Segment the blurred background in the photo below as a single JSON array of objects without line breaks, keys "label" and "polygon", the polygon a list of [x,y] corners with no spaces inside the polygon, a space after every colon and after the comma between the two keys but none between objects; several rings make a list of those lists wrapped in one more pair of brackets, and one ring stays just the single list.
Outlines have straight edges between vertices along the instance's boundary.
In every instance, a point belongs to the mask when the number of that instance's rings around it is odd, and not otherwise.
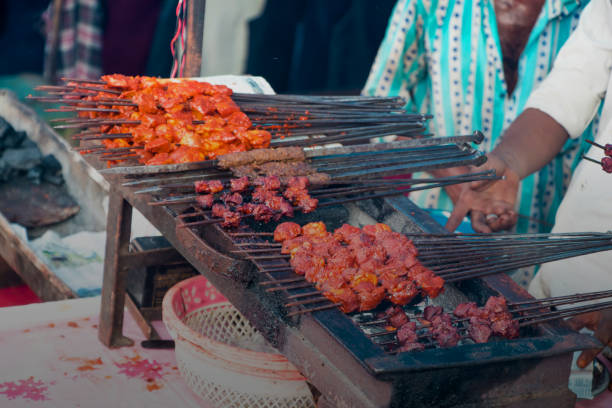
[{"label": "blurred background", "polygon": [[[336,0],[332,2],[321,0],[208,0],[206,5],[203,52],[202,75],[249,74],[264,76],[278,93],[326,93],[357,94],[364,83],[382,37],[395,0]],[[37,84],[53,82],[62,76],[91,77],[114,73],[168,77],[172,66],[170,43],[176,29],[176,0],[34,0],[22,1],[0,0],[0,88],[12,89],[22,100]]]}]

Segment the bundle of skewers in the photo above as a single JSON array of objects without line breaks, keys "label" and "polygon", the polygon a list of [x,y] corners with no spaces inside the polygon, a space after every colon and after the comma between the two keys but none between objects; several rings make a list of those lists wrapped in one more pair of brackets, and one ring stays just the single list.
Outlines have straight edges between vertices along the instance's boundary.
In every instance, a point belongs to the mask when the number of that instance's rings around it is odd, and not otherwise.
[{"label": "bundle of skewers", "polygon": [[[295,212],[310,213],[320,206],[332,206],[372,198],[379,198],[404,194],[414,191],[473,181],[497,179],[493,171],[483,172],[443,178],[395,180],[381,179],[357,180],[334,182],[318,175],[285,177],[269,176],[258,177],[251,181],[247,176],[229,179],[228,183],[217,179],[195,181],[191,186],[182,184],[166,185],[156,190],[168,191],[176,193],[177,189],[189,189],[191,194],[178,193],[174,195],[165,196],[149,203],[156,206],[166,206],[191,204],[193,209],[176,216],[181,221],[180,228],[219,223],[225,228],[238,228],[243,217],[253,217],[255,221],[266,223],[272,220],[278,221],[283,217],[293,217]],[[140,192],[151,192],[150,188]]]},{"label": "bundle of skewers", "polygon": [[[402,307],[392,306],[378,314],[374,320],[357,320],[356,324],[366,331],[371,339],[391,351],[396,352],[423,350],[428,347],[453,347],[460,343],[485,343],[494,338],[514,339],[520,336],[520,328],[550,321],[568,318],[581,314],[612,308],[612,300],[598,303],[585,303],[612,297],[612,290],[605,291],[537,299],[509,303],[502,296],[490,296],[483,307],[478,307],[475,302],[460,303],[451,313],[445,313],[442,307],[431,305],[425,307],[421,313],[407,313]],[[562,309],[557,308],[566,305],[575,305]]]},{"label": "bundle of skewers", "polygon": [[612,173],[612,144],[608,144],[602,145],[592,141],[586,139],[586,142],[602,150],[603,150],[604,156],[599,160],[589,157],[583,155],[583,159],[601,165],[602,169],[603,170],[608,173]]},{"label": "bundle of skewers", "polygon": [[85,154],[95,154],[102,160],[115,164],[124,161],[155,165],[201,161],[214,158],[223,154],[267,147],[320,145],[330,143],[350,143],[367,142],[370,138],[391,135],[423,137],[428,116],[406,113],[403,109],[405,102],[400,98],[318,96],[234,94],[228,87],[192,80],[174,80],[116,75],[107,75],[96,81],[65,79],[66,84],[62,86],[42,86],[36,89],[48,92],[47,96],[30,96],[38,101],[65,104],[50,111],[68,112],[77,116],[59,119],[56,128],[67,128],[80,130],[73,137],[81,142],[80,150]]},{"label": "bundle of skewers", "polygon": [[[288,238],[282,231],[287,227],[296,234],[300,233],[299,225],[284,223],[277,226],[275,233],[255,232],[238,232],[229,234],[235,239],[247,237],[263,239],[261,242],[237,242],[236,254],[241,254],[253,262],[267,279],[259,283],[269,287],[266,291],[286,293],[289,302],[284,305],[289,308],[309,304],[326,303],[312,308],[302,308],[289,314],[294,315],[324,308],[340,307],[344,312],[371,310],[387,299],[396,304],[404,305],[423,297],[433,298],[439,294],[445,282],[456,282],[509,271],[519,268],[612,249],[612,233],[522,234],[409,234],[405,236],[390,232],[387,225],[366,226],[363,230],[346,225],[332,234],[321,234],[325,239],[316,238],[314,243],[301,237]],[[354,297],[340,298],[329,290],[328,283],[339,284],[343,282],[354,291],[352,278],[365,274],[376,289],[371,288],[366,297],[372,297],[376,300],[355,302]],[[338,261],[344,270],[356,273],[337,278],[338,272],[334,266]],[[398,245],[401,249],[401,259],[409,264],[401,264],[393,255]],[[395,298],[393,284],[405,282],[399,291]],[[355,238],[343,239],[345,231],[351,231]],[[312,228],[308,223],[301,228],[301,233]],[[316,223],[315,231],[325,229]],[[298,246],[299,252],[294,251],[294,243]],[[296,290],[303,293],[289,293]],[[402,299],[396,303],[392,299]],[[323,259],[315,258],[314,253]]]}]

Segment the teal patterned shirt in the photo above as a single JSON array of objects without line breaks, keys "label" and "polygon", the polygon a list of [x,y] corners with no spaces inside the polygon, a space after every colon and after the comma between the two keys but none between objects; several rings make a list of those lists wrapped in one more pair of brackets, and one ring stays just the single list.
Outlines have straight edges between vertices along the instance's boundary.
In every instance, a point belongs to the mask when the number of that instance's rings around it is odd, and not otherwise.
[{"label": "teal patterned shirt", "polygon": [[[533,28],[526,46],[519,60],[518,81],[512,94],[508,94],[504,74],[493,0],[399,0],[395,7],[363,92],[369,95],[399,95],[407,99],[407,110],[435,115],[429,125],[429,131],[438,136],[468,134],[477,129],[485,133],[485,141],[479,148],[487,153],[495,146],[503,132],[522,110],[530,94],[542,81],[551,69],[557,53],[576,27],[581,12],[589,1],[583,0],[547,0]],[[556,211],[567,188],[572,173],[585,147],[584,138],[592,139],[598,123],[597,118],[580,138],[569,140],[559,155],[540,171],[526,178],[521,183],[517,232],[548,232],[554,222]],[[426,190],[410,196],[420,207],[452,210],[452,202],[446,194],[438,190]]]}]

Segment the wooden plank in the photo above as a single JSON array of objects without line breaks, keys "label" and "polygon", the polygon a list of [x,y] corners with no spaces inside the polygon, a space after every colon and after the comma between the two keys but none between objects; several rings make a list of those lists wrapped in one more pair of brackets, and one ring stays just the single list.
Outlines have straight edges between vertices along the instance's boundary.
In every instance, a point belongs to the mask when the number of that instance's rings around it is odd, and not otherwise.
[{"label": "wooden plank", "polygon": [[124,312],[126,292],[126,281],[128,270],[121,265],[121,257],[128,254],[131,226],[132,206],[127,203],[116,189],[112,188],[109,197],[109,206],[107,224],[106,250],[105,255],[100,318],[98,334],[100,341],[108,347],[132,346],[133,341],[122,334]]},{"label": "wooden plank", "polygon": [[0,255],[6,262],[21,278],[41,300],[46,301],[59,300],[77,297],[75,293],[48,268],[37,256],[33,251],[17,234],[11,227],[7,219],[0,214]]},{"label": "wooden plank", "polygon": [[186,52],[185,61],[185,68],[183,74],[184,77],[199,77],[201,73],[204,26],[205,6],[206,0],[190,0],[187,5],[187,32],[186,49],[182,52]]}]

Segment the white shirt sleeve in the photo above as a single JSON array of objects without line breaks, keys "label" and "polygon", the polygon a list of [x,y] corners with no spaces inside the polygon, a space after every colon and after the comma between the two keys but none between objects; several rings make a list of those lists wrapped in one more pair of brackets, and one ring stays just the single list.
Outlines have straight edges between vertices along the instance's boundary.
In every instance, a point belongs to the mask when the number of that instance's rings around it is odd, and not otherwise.
[{"label": "white shirt sleeve", "polygon": [[607,89],[612,65],[612,7],[611,0],[592,0],[583,12],[576,30],[561,49],[556,59],[552,70],[548,76],[529,98],[525,108],[535,108],[553,117],[569,134],[573,138],[580,136],[592,120]]}]

